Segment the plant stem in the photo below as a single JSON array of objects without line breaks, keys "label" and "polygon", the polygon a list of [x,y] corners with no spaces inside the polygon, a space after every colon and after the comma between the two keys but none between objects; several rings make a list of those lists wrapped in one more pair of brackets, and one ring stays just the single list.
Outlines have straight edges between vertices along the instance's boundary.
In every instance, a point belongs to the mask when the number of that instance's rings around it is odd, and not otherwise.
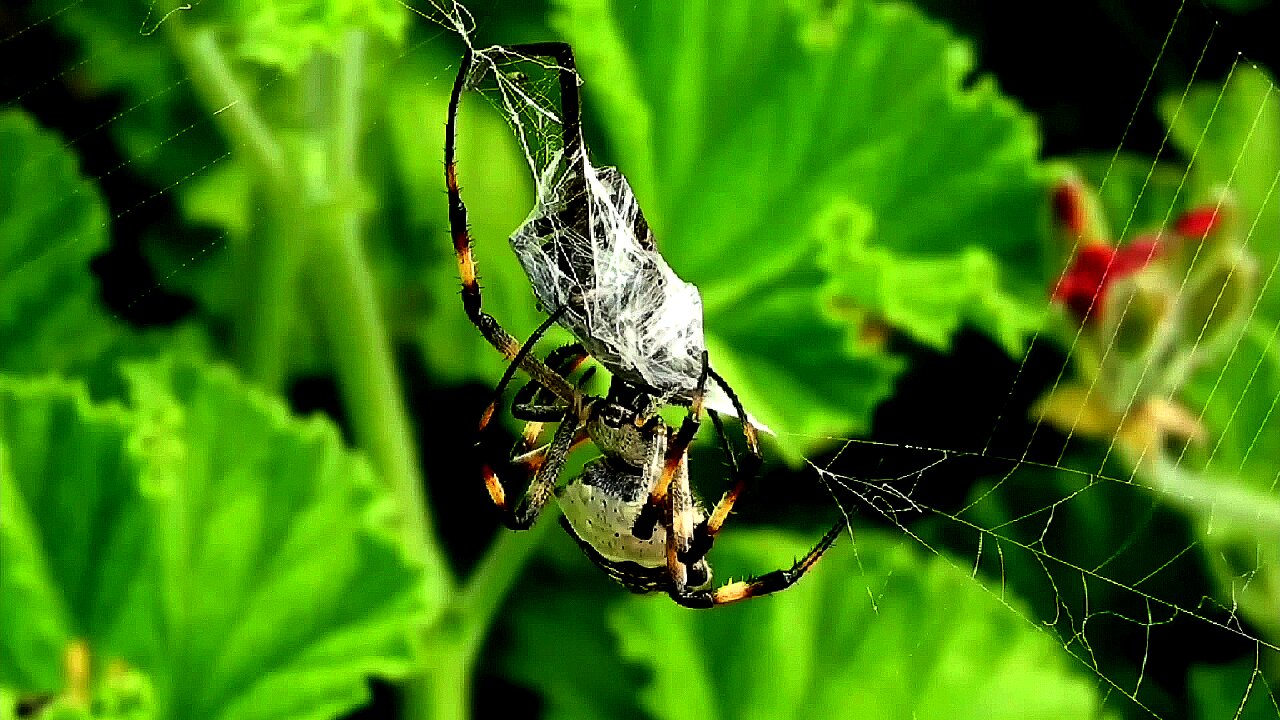
[{"label": "plant stem", "polygon": [[194,87],[209,107],[215,108],[214,116],[235,150],[253,166],[258,184],[268,197],[268,210],[252,234],[248,246],[232,256],[244,281],[235,339],[241,367],[248,377],[268,390],[279,391],[285,379],[287,335],[295,310],[298,249],[301,245],[293,215],[297,215],[302,198],[286,190],[290,171],[285,153],[258,112],[253,99],[233,73],[212,30],[187,31],[179,18],[165,24],[171,39],[188,68]]},{"label": "plant stem", "polygon": [[251,96],[244,90],[225,59],[212,30],[187,31],[181,17],[176,15],[164,23],[172,44],[184,63],[196,91],[213,111],[213,115],[237,151],[241,151],[275,192],[287,188],[290,174],[285,154],[266,123],[258,113]]},{"label": "plant stem", "polygon": [[[1213,478],[1198,472],[1186,469],[1157,453],[1148,470],[1143,474],[1150,486],[1161,492],[1166,500],[1199,518],[1214,518],[1220,523],[1234,523],[1248,528],[1259,536],[1269,536],[1280,534],[1280,503],[1272,495],[1252,489],[1235,478]],[[1129,466],[1135,466],[1137,458],[1125,457]]]},{"label": "plant stem", "polygon": [[[286,246],[280,252],[302,255],[295,246],[310,235],[306,269],[319,291],[315,293],[357,442],[369,452],[374,464],[393,491],[402,510],[404,544],[421,559],[434,582],[450,591],[454,583],[426,507],[416,448],[395,365],[390,340],[384,326],[362,240],[362,210],[358,201],[358,142],[364,56],[364,35],[354,30],[347,35],[338,62],[340,68],[333,97],[331,158],[327,192],[311,197],[302,189],[302,169],[292,164],[225,59],[212,30],[189,31],[177,16],[164,23],[171,41],[184,62],[198,94],[213,111],[235,151],[243,153],[264,183],[279,226],[289,226],[292,234],[271,239]],[[283,334],[250,341],[256,355],[283,356],[268,349],[283,344]],[[275,274],[289,263],[268,263],[261,271]],[[263,303],[279,302],[295,294],[286,290],[282,295],[262,298]],[[266,334],[281,333],[281,324],[268,320]],[[279,277],[261,284],[279,290]]]},{"label": "plant stem", "polygon": [[436,534],[423,488],[418,453],[363,241],[364,211],[360,201],[359,154],[365,37],[354,30],[344,38],[329,99],[317,121],[327,134],[328,160],[318,196],[287,157],[230,69],[211,31],[188,32],[173,21],[167,23],[200,94],[216,114],[234,149],[245,154],[267,188],[274,226],[255,236],[259,256],[252,269],[261,274],[245,346],[260,379],[282,381],[284,365],[272,370],[273,359],[281,359],[292,308],[281,303],[296,294],[296,279],[304,274],[311,283],[357,443],[366,449],[403,510],[403,541],[424,564],[431,587],[443,593],[427,633],[429,662],[418,682],[407,689],[410,716],[444,720],[464,720],[469,716],[473,673],[490,626],[533,552],[555,524],[557,509],[549,508],[533,531],[500,534],[463,588],[458,590]]},{"label": "plant stem", "polygon": [[557,524],[560,508],[554,502],[545,507],[534,527],[523,533],[500,532],[459,592],[457,605],[464,610],[463,622],[473,632],[479,634],[485,633],[534,552]]},{"label": "plant stem", "polygon": [[552,504],[544,510],[537,524],[528,531],[519,533],[501,531],[462,588],[455,594],[452,606],[428,631],[426,643],[430,659],[419,684],[406,688],[406,717],[434,720],[465,720],[469,715],[471,696],[471,680],[489,629],[511,589],[518,581],[532,554],[555,526],[559,507]]},{"label": "plant stem", "polygon": [[315,282],[317,300],[342,391],[359,444],[366,449],[395,494],[401,513],[406,546],[416,551],[433,581],[451,590],[454,581],[433,526],[419,470],[420,465],[390,340],[382,318],[371,268],[364,251],[362,209],[359,204],[357,155],[360,102],[363,81],[364,35],[354,30],[346,35],[339,61],[334,107],[330,171],[333,197],[332,214],[324,214],[313,224],[316,251],[310,255],[309,270]]}]

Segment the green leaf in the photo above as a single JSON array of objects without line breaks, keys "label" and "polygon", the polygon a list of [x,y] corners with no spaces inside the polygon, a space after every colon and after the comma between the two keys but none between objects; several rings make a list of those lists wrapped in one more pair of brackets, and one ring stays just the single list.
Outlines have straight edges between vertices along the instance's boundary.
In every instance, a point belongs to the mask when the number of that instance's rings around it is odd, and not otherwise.
[{"label": "green leaf", "polygon": [[[133,366],[128,373],[133,401],[147,422],[137,441],[147,448],[152,463],[147,482],[162,489],[167,573],[163,626],[168,631],[155,683],[164,716],[202,718],[328,718],[367,699],[366,676],[403,677],[412,666],[411,634],[424,612],[423,577],[392,539],[393,508],[365,461],[346,450],[332,425],[319,419],[296,420],[279,401],[246,387],[227,372],[175,361]],[[440,601],[439,585],[432,583],[434,601]]]},{"label": "green leaf", "polygon": [[[797,257],[826,271],[826,294],[860,312],[850,316],[823,309],[858,336],[868,316],[889,321],[918,341],[945,345],[962,323],[976,323],[1013,352],[1038,320],[1026,308],[1043,302],[1043,184],[1035,162],[1038,144],[1033,122],[984,79],[973,83],[971,51],[940,26],[901,6],[843,3],[612,5],[596,0],[564,0],[555,21],[575,47],[589,110],[598,110],[611,149],[627,173],[673,267],[708,297],[750,298],[794,268]],[[725,374],[733,385],[746,384],[774,360],[728,329],[755,324],[796,348],[832,343],[794,330],[750,303],[707,301],[706,324],[710,345],[732,349],[741,371]],[[845,197],[867,214],[875,232],[865,244],[882,276],[875,292],[863,292],[867,263],[838,264],[844,253],[829,254],[819,266],[810,236],[816,217]],[[821,373],[880,388],[891,387],[893,362],[870,367],[856,357],[827,356]],[[746,406],[821,405],[822,386],[811,385],[813,374],[794,371],[793,394],[743,392]],[[843,416],[816,415],[827,431],[839,434],[868,420]],[[785,432],[792,431],[784,419],[762,411],[759,418]],[[914,285],[907,276],[923,272],[932,284]],[[874,407],[884,395],[868,398],[859,413]],[[795,314],[811,314],[796,296]]]},{"label": "green leaf", "polygon": [[77,160],[61,138],[38,127],[29,116],[16,110],[0,112],[0,167],[7,168],[0,176],[0,369],[28,371],[81,368],[91,363],[117,339],[123,329],[97,306],[98,289],[88,263],[107,246],[108,218],[105,204],[96,187],[79,173]]},{"label": "green leaf", "polygon": [[0,589],[11,602],[0,603],[0,685],[28,692],[63,689],[63,655],[74,640],[86,642],[96,683],[110,659],[121,658],[145,675],[107,675],[97,696],[123,709],[152,706],[165,718],[333,717],[367,699],[367,676],[402,677],[412,668],[414,638],[428,602],[442,602],[439,579],[427,580],[394,539],[395,509],[363,459],[346,450],[332,425],[320,419],[297,420],[281,403],[245,386],[229,373],[175,360],[130,367],[128,378],[136,413],[90,405],[82,388],[64,383],[0,377],[0,541]]},{"label": "green leaf", "polygon": [[149,640],[146,616],[157,589],[153,506],[137,483],[143,461],[128,442],[133,427],[119,408],[91,406],[82,387],[55,380],[26,380],[0,375],[0,545],[5,549],[0,555],[0,623],[0,684],[26,692],[60,690],[63,685],[63,655],[72,640],[85,639],[101,658],[134,657]]},{"label": "green leaf", "polygon": [[1194,710],[1192,717],[1198,720],[1209,720],[1215,718],[1231,718],[1235,720],[1271,720],[1280,714],[1280,703],[1271,691],[1261,670],[1256,669],[1252,661],[1243,661],[1225,665],[1201,665],[1193,667],[1190,672],[1189,688]]},{"label": "green leaf", "polygon": [[1280,414],[1275,406],[1280,395],[1280,349],[1276,346],[1279,324],[1255,320],[1248,325],[1221,365],[1204,368],[1195,374],[1183,393],[1191,407],[1196,409],[1207,431],[1208,442],[1188,448],[1188,454],[1193,466],[1225,478],[1235,478],[1256,490],[1273,493],[1276,470],[1275,459],[1280,456]]},{"label": "green leaf", "polygon": [[[597,692],[593,683],[547,685],[547,703],[562,718],[569,708],[605,709],[626,709],[625,691],[636,666],[649,678],[638,690],[638,702],[651,718],[800,718],[849,716],[887,718],[1101,717],[1095,679],[1078,669],[1053,636],[1018,615],[1018,603],[989,592],[945,558],[927,558],[900,536],[859,531],[856,550],[844,539],[797,586],[772,596],[706,612],[688,611],[662,596],[622,597],[604,612],[626,665],[608,665],[608,648],[600,648],[596,604],[570,600],[565,589],[534,597],[531,604],[561,617],[555,626],[517,622],[512,629],[522,637],[506,661],[530,672],[556,658],[572,658],[592,674],[613,672],[616,679]],[[724,535],[711,554],[718,582],[787,566],[816,539],[776,531],[740,530]],[[561,611],[571,603],[584,609],[567,617]]]},{"label": "green leaf", "polygon": [[[1161,111],[1170,130],[1172,140],[1187,158],[1194,156],[1187,194],[1193,203],[1215,203],[1218,191],[1224,187],[1231,192],[1236,203],[1233,222],[1248,249],[1256,258],[1264,276],[1280,259],[1280,187],[1275,186],[1280,175],[1280,104],[1274,96],[1275,84],[1263,69],[1244,63],[1237,67],[1226,85],[1198,85],[1191,90],[1179,111],[1179,94],[1172,94],[1161,101]],[[1280,283],[1272,282],[1263,296],[1260,309],[1262,316],[1280,321]]]},{"label": "green leaf", "polygon": [[[840,428],[847,432],[869,431],[871,415],[880,401],[892,393],[893,381],[905,366],[901,359],[856,340],[845,340],[839,327],[821,312],[814,288],[819,280],[815,271],[798,269],[762,283],[733,289],[747,292],[733,299],[735,304],[752,311],[721,314],[716,333],[707,335],[708,351],[720,373],[731,379],[733,388],[743,397],[747,410],[782,436],[775,448],[793,462],[798,462],[806,446]],[[727,301],[709,293],[703,297],[708,306]]]},{"label": "green leaf", "polygon": [[[988,327],[1002,347],[1013,356],[1019,353],[1026,333],[1040,326],[1045,311],[1043,301],[1026,302],[1004,295],[999,288],[999,268],[992,254],[973,246],[947,256],[904,254],[870,243],[874,230],[839,231],[854,223],[827,218],[820,224],[827,229],[821,259],[823,266],[833,271],[825,289],[831,307],[849,308],[911,333],[914,339],[937,348],[945,349],[966,320]],[[837,217],[846,214],[861,216],[870,214],[850,202],[834,204],[828,212]],[[859,332],[865,323],[858,323],[853,332]]]}]

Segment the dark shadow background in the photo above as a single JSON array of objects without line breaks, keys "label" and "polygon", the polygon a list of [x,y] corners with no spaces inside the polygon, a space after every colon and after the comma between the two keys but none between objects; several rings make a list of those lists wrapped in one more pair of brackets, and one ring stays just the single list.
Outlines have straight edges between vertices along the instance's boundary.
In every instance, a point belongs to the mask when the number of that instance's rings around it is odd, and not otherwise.
[{"label": "dark shadow background", "polygon": [[[1234,13],[1196,1],[1029,3],[1008,0],[972,3],[920,0],[916,4],[973,41],[981,72],[993,74],[1003,89],[1039,118],[1046,156],[1115,152],[1123,137],[1126,151],[1155,157],[1165,132],[1153,110],[1154,100],[1190,81],[1219,82],[1238,58],[1280,69],[1280,3],[1266,2],[1250,12]],[[94,263],[104,299],[116,314],[139,326],[169,325],[194,311],[192,300],[164,290],[140,250],[144,236],[180,222],[170,197],[135,172],[107,133],[93,131],[125,107],[123,98],[88,87],[76,70],[76,48],[23,2],[0,4],[0,107],[22,107],[75,144],[86,174],[99,178],[114,217],[111,249]],[[1057,376],[1065,358],[1043,342],[1034,348],[1014,385],[1020,365],[979,333],[966,332],[947,354],[893,340],[911,364],[894,397],[877,411],[871,440],[972,452],[982,451],[999,414],[1004,417],[991,448],[992,454],[1018,456],[1033,439],[1027,408]],[[469,569],[498,527],[479,484],[457,481],[478,474],[472,422],[489,398],[488,386],[442,386],[421,371],[423,364],[406,349],[401,360],[420,434],[435,447],[461,448],[456,454],[429,456],[426,471],[441,530],[457,568]],[[737,523],[789,524],[808,529],[833,512],[830,495],[808,475],[801,478],[772,466],[740,506]],[[1254,649],[1222,645],[1220,632],[1211,638],[1186,635],[1187,647],[1216,642],[1213,658],[1150,647],[1146,677],[1170,697],[1163,716],[1185,717],[1187,672],[1189,663],[1238,658]],[[924,505],[947,512],[958,509],[973,490],[974,480],[1002,471],[1000,464],[958,457],[945,473],[946,481],[921,485],[915,498]],[[549,7],[539,2],[470,2],[481,35],[500,43],[507,32],[534,33]],[[477,717],[539,717],[539,697],[492,674],[477,678]],[[852,447],[836,466],[851,475],[892,477],[920,467],[923,455]],[[308,377],[295,380],[289,398],[299,412],[324,411],[342,421],[340,397],[329,377]],[[396,717],[395,692],[378,686],[373,704],[351,717]],[[1026,456],[1053,462],[1063,438],[1042,429]],[[1163,525],[1162,536],[1191,538],[1181,519],[1157,511],[1143,515],[1145,522]],[[1132,654],[1135,664],[1148,647],[1142,637],[1119,638],[1115,652]],[[1208,587],[1201,567],[1187,567],[1187,586]],[[693,461],[707,467],[723,461],[704,446]],[[888,524],[868,512],[860,512],[859,522]]]}]

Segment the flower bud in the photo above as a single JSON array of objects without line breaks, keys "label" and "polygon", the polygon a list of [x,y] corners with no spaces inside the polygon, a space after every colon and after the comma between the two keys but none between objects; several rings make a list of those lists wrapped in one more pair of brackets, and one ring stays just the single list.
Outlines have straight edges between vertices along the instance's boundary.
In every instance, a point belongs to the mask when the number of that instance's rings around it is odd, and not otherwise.
[{"label": "flower bud", "polygon": [[1161,333],[1173,303],[1170,292],[1164,287],[1163,276],[1157,273],[1144,273],[1118,281],[1112,285],[1103,308],[1103,322],[1098,330],[1103,341],[1110,344],[1112,353],[1127,358],[1142,356],[1148,352],[1151,345]]},{"label": "flower bud", "polygon": [[1242,323],[1246,321],[1256,299],[1258,269],[1255,260],[1244,248],[1235,247],[1226,252],[1213,255],[1211,264],[1195,274],[1183,295],[1180,311],[1180,319],[1189,352],[1195,352],[1201,359],[1206,359],[1221,350],[1224,344],[1228,347],[1236,341]]},{"label": "flower bud", "polygon": [[1100,349],[1099,356],[1103,359],[1098,371],[1100,385],[1106,388],[1104,402],[1120,411],[1131,405],[1144,402],[1157,389],[1162,373],[1148,371],[1154,367],[1162,367],[1176,339],[1171,321],[1175,295],[1165,274],[1152,269],[1117,281],[1111,288],[1101,309],[1101,320],[1095,329],[1094,339]]},{"label": "flower bud", "polygon": [[1057,185],[1053,190],[1051,199],[1054,216],[1058,225],[1073,234],[1081,235],[1085,232],[1087,224],[1087,213],[1083,187],[1078,181],[1068,180]]}]

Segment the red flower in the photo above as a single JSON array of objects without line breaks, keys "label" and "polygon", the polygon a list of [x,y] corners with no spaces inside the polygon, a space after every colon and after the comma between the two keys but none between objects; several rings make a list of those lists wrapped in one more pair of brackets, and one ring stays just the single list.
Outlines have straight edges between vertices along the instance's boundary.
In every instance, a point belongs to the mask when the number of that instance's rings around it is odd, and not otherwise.
[{"label": "red flower", "polygon": [[1196,239],[1204,238],[1216,228],[1220,219],[1220,211],[1215,207],[1201,207],[1193,209],[1182,214],[1175,223],[1175,230],[1180,236]]},{"label": "red flower", "polygon": [[1154,238],[1144,236],[1118,249],[1100,243],[1083,246],[1076,256],[1072,264],[1053,290],[1052,299],[1065,305],[1084,323],[1098,317],[1098,309],[1104,304],[1107,289],[1114,281],[1136,273],[1145,268],[1160,251],[1160,246]]},{"label": "red flower", "polygon": [[1082,235],[1085,231],[1087,219],[1084,191],[1080,184],[1072,181],[1065,181],[1055,187],[1052,194],[1052,201],[1053,211],[1058,223],[1074,235]]}]

